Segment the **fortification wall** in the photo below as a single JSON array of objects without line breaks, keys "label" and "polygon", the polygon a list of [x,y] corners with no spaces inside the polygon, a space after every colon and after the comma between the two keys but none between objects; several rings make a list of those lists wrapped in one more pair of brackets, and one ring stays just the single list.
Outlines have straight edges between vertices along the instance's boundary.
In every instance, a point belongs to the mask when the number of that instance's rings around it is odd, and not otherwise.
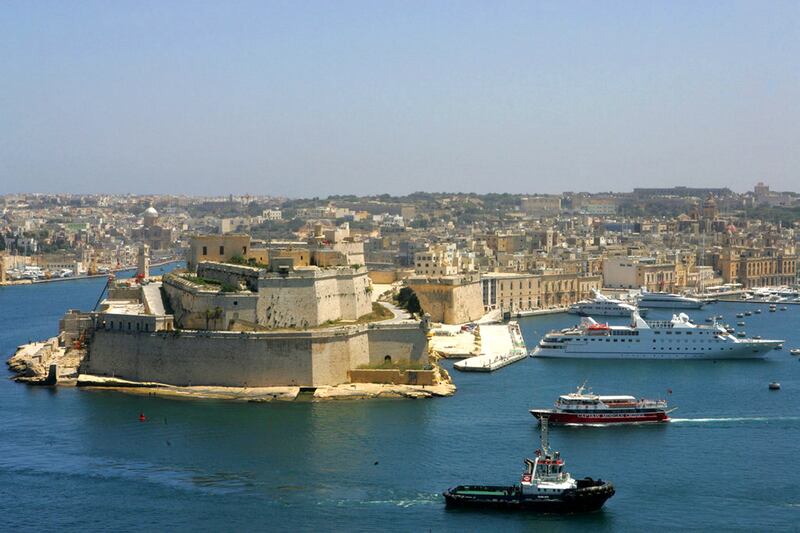
[{"label": "fortification wall", "polygon": [[340,384],[349,382],[348,372],[371,364],[381,364],[388,354],[393,362],[427,363],[427,341],[423,329],[416,325],[388,324],[369,328],[363,325],[309,332],[261,332],[253,333],[178,331],[152,333],[140,331],[95,330],[81,372],[90,374],[116,377],[137,381],[151,381],[184,386],[192,385],[265,387],[272,386],[319,386]]},{"label": "fortification wall", "polygon": [[391,384],[414,385],[422,385],[431,386],[435,384],[435,371],[431,370],[409,370],[402,372],[397,369],[360,369],[350,371],[349,374],[350,381],[354,383],[374,383]]},{"label": "fortification wall", "polygon": [[369,292],[370,282],[369,278],[365,271],[354,275],[345,275],[337,277],[337,297],[341,319],[348,320],[355,320],[364,315],[370,313],[372,309],[371,300]]},{"label": "fortification wall", "polygon": [[111,376],[137,381],[152,381],[184,386],[195,385],[262,387],[273,386],[314,386],[333,385],[348,382],[348,370],[367,362],[369,345],[365,327],[354,327],[326,332],[271,333],[175,332],[156,334],[97,331],[91,343],[88,357],[84,360],[82,372],[96,375]]},{"label": "fortification wall", "polygon": [[353,320],[371,312],[371,302],[368,290],[369,280],[365,270],[341,269],[322,270],[312,269],[295,271],[286,276],[275,275],[263,278],[259,282],[258,320],[261,325],[278,328],[293,327],[301,328],[319,326],[327,321],[346,320]]},{"label": "fortification wall", "polygon": [[[238,319],[250,322],[257,322],[257,313],[258,295],[254,293],[241,292],[231,293],[223,293],[216,290],[205,290],[176,276],[165,276],[162,285],[166,293],[174,315],[174,322],[179,328],[199,330],[211,329],[216,330],[225,330],[232,321]],[[207,317],[206,311],[211,311],[213,316]],[[216,313],[217,308],[222,311]]]},{"label": "fortification wall", "polygon": [[408,283],[417,296],[423,311],[431,315],[431,320],[450,324],[459,324],[469,322],[480,318],[484,313],[481,285],[479,281],[472,281],[460,282],[445,278],[441,282],[435,279],[411,279]]},{"label": "fortification wall", "polygon": [[379,365],[384,363],[386,356],[390,357],[393,363],[403,362],[410,363],[415,363],[423,365],[428,364],[428,349],[427,337],[424,330],[417,324],[410,325],[390,324],[375,324],[368,329],[369,347],[369,365]]},{"label": "fortification wall", "polygon": [[313,376],[315,385],[329,385],[349,382],[348,371],[359,366],[366,365],[369,360],[369,345],[367,333],[363,328],[350,327],[346,330],[351,332],[358,330],[358,334],[334,335],[323,337],[318,337],[313,346]]},{"label": "fortification wall", "polygon": [[243,285],[250,290],[255,292],[258,288],[258,280],[261,269],[240,265],[210,262],[201,262],[197,268],[197,272],[198,276],[216,281],[236,287]]},{"label": "fortification wall", "polygon": [[290,328],[294,327],[303,328],[319,325],[317,300],[313,280],[296,278],[282,278],[280,279],[270,279],[268,285],[261,280],[258,295],[257,320],[260,325],[275,328]]}]

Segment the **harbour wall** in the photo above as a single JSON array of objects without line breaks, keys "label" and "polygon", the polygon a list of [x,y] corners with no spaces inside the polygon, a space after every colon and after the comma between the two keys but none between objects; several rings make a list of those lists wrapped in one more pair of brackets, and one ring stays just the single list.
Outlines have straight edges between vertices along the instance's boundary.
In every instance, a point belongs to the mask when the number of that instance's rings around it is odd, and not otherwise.
[{"label": "harbour wall", "polygon": [[135,381],[150,381],[183,386],[200,385],[237,387],[316,386],[335,385],[349,382],[348,372],[369,364],[373,360],[382,362],[387,354],[394,361],[428,362],[425,332],[416,324],[405,327],[369,327],[362,325],[301,332],[272,332],[176,331],[155,333],[101,330],[95,331],[89,344],[88,354],[82,363],[81,373],[115,377]]}]

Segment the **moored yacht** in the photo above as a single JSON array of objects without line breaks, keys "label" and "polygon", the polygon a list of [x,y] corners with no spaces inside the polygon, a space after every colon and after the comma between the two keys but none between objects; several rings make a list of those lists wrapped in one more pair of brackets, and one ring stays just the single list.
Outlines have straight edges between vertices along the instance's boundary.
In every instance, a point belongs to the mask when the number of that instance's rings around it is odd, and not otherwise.
[{"label": "moored yacht", "polygon": [[541,339],[531,355],[535,357],[605,359],[740,359],[763,358],[768,352],[784,342],[780,340],[768,340],[740,338],[730,333],[721,325],[715,322],[710,325],[698,325],[692,322],[686,314],[673,315],[672,320],[645,321],[638,313],[633,312],[630,326],[613,326],[599,323],[590,317],[584,317],[579,325],[548,333]]},{"label": "moored yacht", "polygon": [[684,309],[699,309],[706,305],[704,301],[695,298],[674,294],[662,292],[649,292],[643,289],[641,295],[637,298],[637,303],[640,308],[661,308]]},{"label": "moored yacht", "polygon": [[[590,300],[581,301],[570,306],[568,312],[572,314],[577,314],[583,316],[630,316],[631,313],[637,310],[636,306],[618,299],[610,298],[593,289],[594,299]],[[640,311],[643,317],[646,311]]]}]

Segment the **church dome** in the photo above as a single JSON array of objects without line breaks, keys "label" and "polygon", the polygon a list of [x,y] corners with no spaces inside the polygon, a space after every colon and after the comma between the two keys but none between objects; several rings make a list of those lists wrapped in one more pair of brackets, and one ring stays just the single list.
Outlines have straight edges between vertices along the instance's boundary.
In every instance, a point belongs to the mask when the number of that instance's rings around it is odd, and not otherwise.
[{"label": "church dome", "polygon": [[155,208],[151,206],[147,208],[144,212],[144,217],[147,218],[157,218],[159,215]]}]

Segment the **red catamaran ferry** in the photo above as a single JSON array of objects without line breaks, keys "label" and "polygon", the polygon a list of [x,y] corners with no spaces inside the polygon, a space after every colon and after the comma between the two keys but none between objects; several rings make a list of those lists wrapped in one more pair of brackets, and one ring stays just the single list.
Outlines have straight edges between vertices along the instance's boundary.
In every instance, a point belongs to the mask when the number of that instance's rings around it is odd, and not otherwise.
[{"label": "red catamaran ferry", "polygon": [[668,414],[677,409],[669,409],[666,400],[658,400],[638,399],[632,396],[602,396],[594,394],[590,390],[586,393],[584,385],[578,387],[576,392],[560,396],[556,402],[553,409],[530,409],[531,414],[541,421],[542,416],[548,416],[550,424],[572,424],[576,425],[605,424],[647,423],[665,422],[669,420]]}]

